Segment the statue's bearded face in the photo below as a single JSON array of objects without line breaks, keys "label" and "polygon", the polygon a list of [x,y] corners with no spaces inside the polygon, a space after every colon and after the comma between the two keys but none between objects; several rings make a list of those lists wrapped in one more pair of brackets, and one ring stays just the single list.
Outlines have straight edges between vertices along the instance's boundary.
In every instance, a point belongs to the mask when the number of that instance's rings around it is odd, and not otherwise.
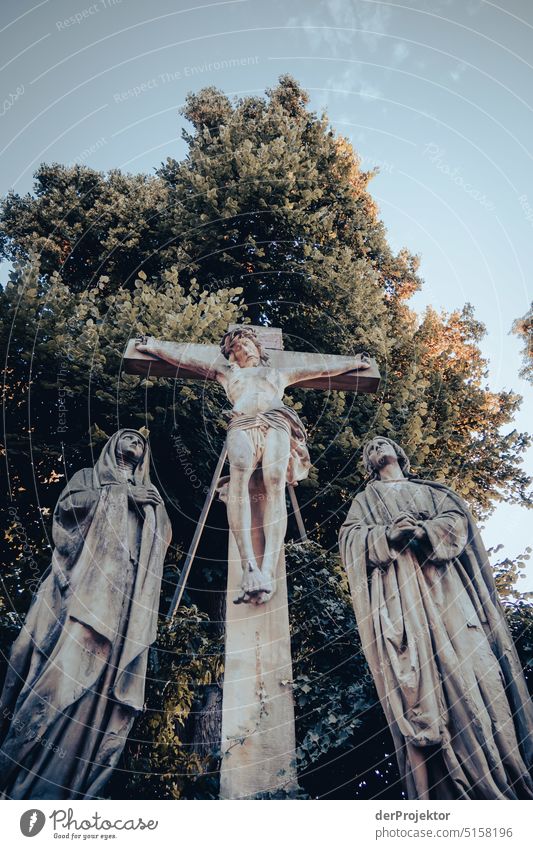
[{"label": "statue's bearded face", "polygon": [[116,452],[117,456],[121,456],[126,459],[132,461],[136,464],[140,461],[143,456],[145,448],[145,443],[141,436],[132,431],[129,431],[122,434],[119,439],[116,446]]},{"label": "statue's bearded face", "polygon": [[371,441],[367,447],[367,453],[368,459],[376,473],[389,463],[398,461],[398,456],[393,446],[385,439],[378,437]]},{"label": "statue's bearded face", "polygon": [[237,336],[231,344],[230,360],[236,362],[241,368],[258,366],[260,363],[260,353],[253,339],[246,336]]}]

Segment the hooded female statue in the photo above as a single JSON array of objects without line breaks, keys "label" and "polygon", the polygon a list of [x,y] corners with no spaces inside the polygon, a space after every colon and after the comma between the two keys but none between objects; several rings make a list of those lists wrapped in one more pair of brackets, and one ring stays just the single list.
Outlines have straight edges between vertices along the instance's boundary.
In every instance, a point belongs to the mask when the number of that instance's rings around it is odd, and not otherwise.
[{"label": "hooded female statue", "polygon": [[148,443],[138,431],[126,429],[116,432],[106,443],[95,466],[77,471],[61,494],[54,513],[52,533],[54,546],[51,565],[43,578],[20,633],[13,646],[1,700],[1,718],[4,724],[0,754],[1,791],[6,799],[77,799],[98,797],[119,758],[136,715],[143,709],[148,648],[155,641],[163,562],[171,534],[168,516],[156,488],[150,484]]},{"label": "hooded female statue", "polygon": [[409,461],[403,450],[391,440],[379,436],[365,445],[363,458],[373,480],[355,498],[340,532],[341,555],[347,570],[360,638],[393,738],[404,790],[409,799],[502,799],[533,798],[533,783],[529,772],[533,762],[533,709],[521,667],[497,594],[488,557],[472,517],[463,501],[444,485],[419,479],[409,474]]}]

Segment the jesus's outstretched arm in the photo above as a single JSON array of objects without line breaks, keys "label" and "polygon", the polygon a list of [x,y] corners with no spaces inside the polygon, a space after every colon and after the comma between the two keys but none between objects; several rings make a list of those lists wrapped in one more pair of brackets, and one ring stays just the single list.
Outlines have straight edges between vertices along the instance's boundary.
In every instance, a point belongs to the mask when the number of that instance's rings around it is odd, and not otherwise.
[{"label": "jesus's outstretched arm", "polygon": [[210,346],[192,343],[179,343],[157,340],[152,337],[142,336],[135,344],[136,349],[141,352],[158,358],[178,367],[182,367],[196,372],[199,377],[214,379],[223,371],[224,366],[217,362],[219,353]]},{"label": "jesus's outstretched arm", "polygon": [[286,386],[292,385],[312,378],[331,377],[353,371],[364,371],[372,367],[369,355],[365,352],[356,354],[352,356],[332,355],[327,355],[324,359],[322,363],[318,362],[307,365],[300,365],[292,367],[287,367],[280,369],[286,381]]}]

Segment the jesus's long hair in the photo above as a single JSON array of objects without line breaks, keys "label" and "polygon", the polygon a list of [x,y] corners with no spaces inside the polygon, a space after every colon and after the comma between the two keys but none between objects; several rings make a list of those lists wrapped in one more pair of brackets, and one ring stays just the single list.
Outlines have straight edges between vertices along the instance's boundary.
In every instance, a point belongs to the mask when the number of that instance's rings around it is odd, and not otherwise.
[{"label": "jesus's long hair", "polygon": [[270,360],[269,354],[265,351],[254,330],[250,328],[244,327],[232,330],[226,333],[222,338],[220,345],[221,352],[225,358],[229,360],[234,341],[239,338],[247,338],[253,341],[258,351],[261,365],[267,365]]}]

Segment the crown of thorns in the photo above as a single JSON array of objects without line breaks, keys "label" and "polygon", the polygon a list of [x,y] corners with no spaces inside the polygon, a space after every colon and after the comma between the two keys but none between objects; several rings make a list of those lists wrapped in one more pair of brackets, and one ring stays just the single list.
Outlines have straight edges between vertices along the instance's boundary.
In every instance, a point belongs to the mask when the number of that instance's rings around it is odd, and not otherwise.
[{"label": "crown of thorns", "polygon": [[226,359],[229,359],[233,345],[236,339],[241,338],[251,339],[257,348],[261,364],[265,364],[269,362],[269,356],[264,349],[256,334],[252,329],[246,328],[239,328],[228,332],[223,336],[220,345],[221,352]]}]

